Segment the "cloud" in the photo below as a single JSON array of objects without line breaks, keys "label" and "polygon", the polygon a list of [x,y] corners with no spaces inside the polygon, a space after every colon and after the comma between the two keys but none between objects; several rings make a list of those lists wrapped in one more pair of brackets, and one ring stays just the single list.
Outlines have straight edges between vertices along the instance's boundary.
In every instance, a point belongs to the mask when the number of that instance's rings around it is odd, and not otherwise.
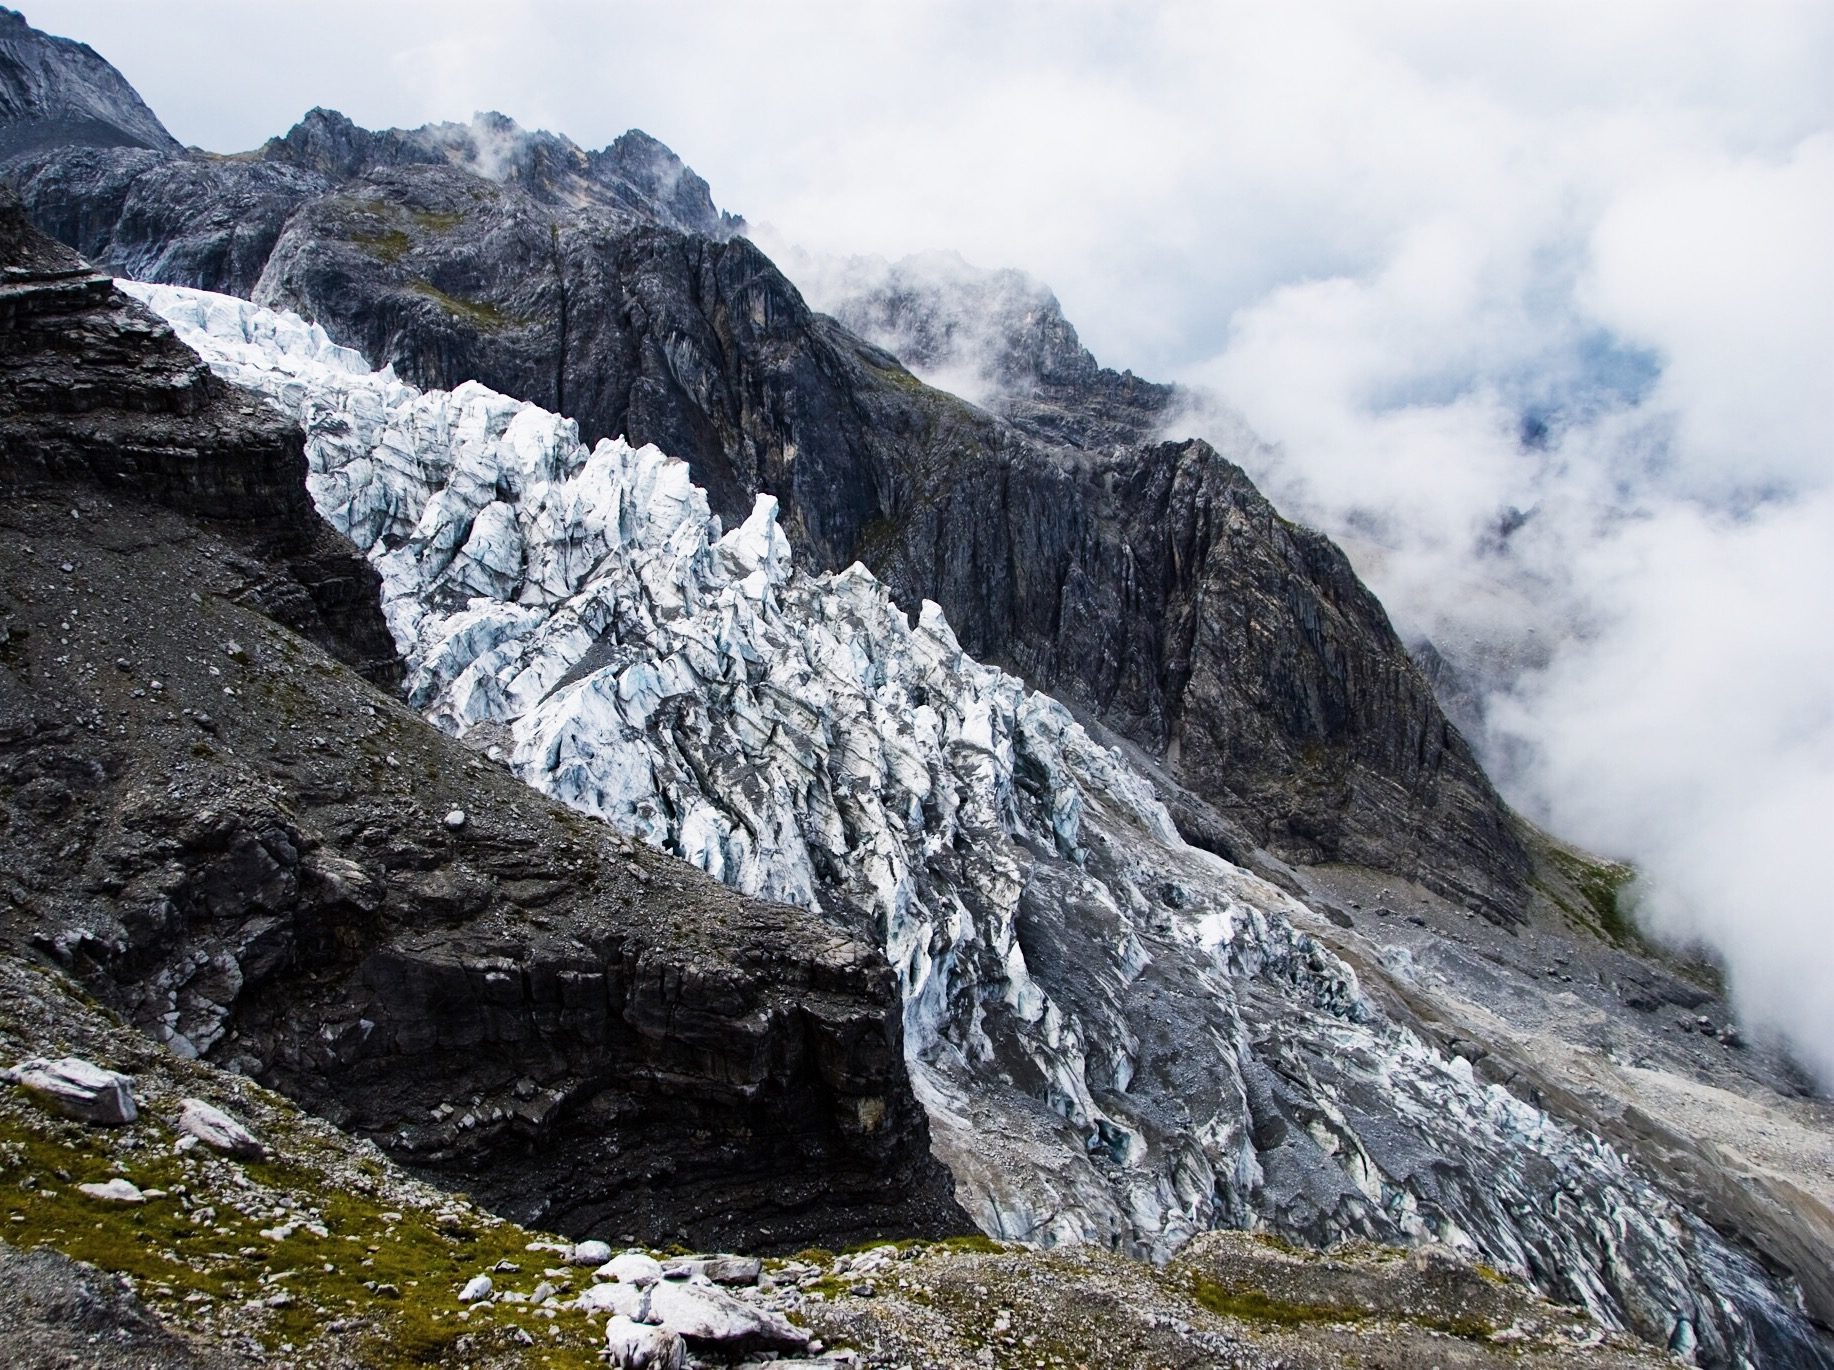
[{"label": "cloud", "polygon": [[[1572,838],[1640,863],[1651,924],[1718,948],[1746,1013],[1787,1026],[1832,1082],[1834,922],[1815,840],[1830,810],[1828,607],[1834,405],[1834,83],[1834,9],[1819,0],[1560,0],[1477,7],[1459,0],[1119,3],[994,7],[958,0],[900,5],[442,1],[261,6],[206,0],[129,7],[103,0],[44,0],[27,8],[35,24],[86,39],[119,64],[180,138],[223,150],[252,146],[320,103],[374,126],[461,118],[492,108],[598,147],[632,124],[663,138],[711,182],[717,201],[816,253],[902,255],[942,248],[1045,280],[1103,362],[1210,388],[1230,406],[1185,416],[1223,437],[1285,509],[1340,537],[1403,629],[1447,648],[1488,701],[1478,739],[1513,800]],[[1239,412],[1273,445],[1242,441]]]}]

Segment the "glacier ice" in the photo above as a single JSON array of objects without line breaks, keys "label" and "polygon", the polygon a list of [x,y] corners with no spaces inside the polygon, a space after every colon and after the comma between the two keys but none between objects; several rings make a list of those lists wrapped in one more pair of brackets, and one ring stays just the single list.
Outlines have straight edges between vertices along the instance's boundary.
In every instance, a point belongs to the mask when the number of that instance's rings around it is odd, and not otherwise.
[{"label": "glacier ice", "polygon": [[913,622],[862,565],[820,577],[798,570],[767,494],[738,528],[722,530],[683,462],[612,439],[587,450],[570,421],[469,382],[449,392],[419,392],[298,319],[204,292],[124,282],[226,378],[264,394],[305,428],[312,498],[381,572],[386,619],[408,666],[408,698],[440,728],[493,750],[526,782],[748,892],[809,907],[880,942],[903,988],[909,1070],[964,1205],[995,1236],[1047,1243],[1090,1241],[1160,1259],[1206,1226],[1262,1227],[1298,1240],[1438,1240],[1530,1277],[1549,1294],[1662,1341],[1686,1321],[1706,1363],[1741,1364],[1758,1355],[1755,1325],[1794,1317],[1761,1270],[1602,1143],[1474,1076],[1374,1006],[1347,965],[1303,931],[1291,896],[1181,839],[1147,779],[1089,736],[1060,704],[964,654],[939,607],[926,601]]}]

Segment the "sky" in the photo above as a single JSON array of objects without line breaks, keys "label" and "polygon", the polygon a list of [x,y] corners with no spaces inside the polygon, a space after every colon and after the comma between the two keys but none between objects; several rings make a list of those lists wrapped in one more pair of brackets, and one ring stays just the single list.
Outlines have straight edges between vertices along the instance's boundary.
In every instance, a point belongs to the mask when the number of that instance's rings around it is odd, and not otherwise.
[{"label": "sky", "polygon": [[1834,906],[1823,854],[1834,834],[1834,143],[1834,4],[1677,0],[1331,3],[512,3],[273,4],[60,0],[23,6],[32,23],[88,41],[118,66],[180,139],[222,152],[254,146],[322,103],[374,128],[499,111],[594,147],[637,125],[674,147],[766,241],[834,255],[957,251],[978,266],[1022,268],[1050,285],[1100,361],[1194,388],[1177,428],[1211,434],[1289,513],[1340,538],[1409,641],[1430,637],[1468,676],[1481,708],[1472,736],[1510,800],[1553,832],[1639,867],[1638,914],[1658,935],[1715,949],[1749,1024],[1787,1033],[1809,1066],[1834,1083]]}]

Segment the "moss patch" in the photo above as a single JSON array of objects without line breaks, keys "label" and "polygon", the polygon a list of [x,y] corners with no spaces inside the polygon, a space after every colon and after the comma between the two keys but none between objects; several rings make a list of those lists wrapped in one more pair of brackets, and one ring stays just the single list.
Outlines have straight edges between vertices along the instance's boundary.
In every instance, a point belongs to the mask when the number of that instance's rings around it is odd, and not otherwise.
[{"label": "moss patch", "polygon": [[[278,1140],[286,1160],[238,1167],[201,1150],[177,1154],[169,1128],[145,1118],[128,1130],[101,1130],[62,1120],[19,1100],[0,1112],[0,1232],[17,1247],[46,1246],[129,1278],[147,1305],[178,1326],[204,1321],[254,1337],[272,1354],[310,1347],[334,1319],[357,1328],[364,1364],[385,1367],[451,1363],[462,1337],[477,1353],[515,1348],[511,1322],[543,1338],[523,1352],[530,1365],[596,1367],[597,1334],[584,1317],[568,1309],[550,1322],[527,1305],[460,1307],[455,1293],[471,1276],[507,1263],[519,1272],[495,1276],[515,1287],[537,1280],[544,1256],[526,1251],[530,1233],[482,1213],[390,1206],[378,1179],[331,1174],[313,1161],[328,1145],[305,1131]],[[140,1205],[93,1200],[77,1187],[116,1176],[163,1194]]]},{"label": "moss patch", "polygon": [[397,263],[412,248],[412,241],[406,233],[398,229],[385,229],[377,231],[354,234],[351,241],[379,260],[391,264]]},{"label": "moss patch", "polygon": [[1190,1288],[1191,1295],[1201,1306],[1221,1316],[1259,1324],[1286,1327],[1307,1326],[1322,1323],[1352,1323],[1361,1321],[1368,1315],[1358,1310],[1326,1305],[1289,1301],[1273,1297],[1262,1290],[1233,1288],[1202,1276],[1194,1276]]},{"label": "moss patch", "polygon": [[508,314],[492,302],[475,300],[449,294],[429,282],[417,280],[409,283],[410,289],[438,303],[454,316],[462,318],[483,329],[494,331],[525,321]]}]

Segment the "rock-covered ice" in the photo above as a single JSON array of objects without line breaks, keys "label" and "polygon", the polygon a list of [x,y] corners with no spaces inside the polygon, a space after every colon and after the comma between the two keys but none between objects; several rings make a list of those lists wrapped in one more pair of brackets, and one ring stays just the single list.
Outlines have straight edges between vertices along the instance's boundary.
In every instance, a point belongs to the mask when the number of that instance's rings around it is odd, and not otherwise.
[{"label": "rock-covered ice", "polygon": [[387,620],[407,663],[410,700],[440,727],[493,751],[528,783],[748,892],[806,906],[879,940],[905,992],[906,1055],[936,1143],[970,1212],[994,1236],[1042,1242],[1091,1241],[1159,1258],[1207,1226],[1261,1227],[1314,1244],[1350,1236],[1441,1243],[1527,1275],[1551,1295],[1660,1340],[1686,1324],[1707,1363],[1740,1363],[1796,1316],[1764,1273],[1597,1139],[1564,1125],[1430,1047],[1369,1002],[1350,968],[1299,928],[1290,896],[1181,839],[1148,781],[1085,732],[1061,705],[965,655],[934,603],[909,618],[861,565],[820,577],[797,570],[768,495],[739,527],[723,532],[683,462],[611,439],[586,450],[572,422],[469,382],[450,392],[418,392],[301,321],[224,296],[126,282],[225,377],[262,393],[304,425],[314,501],[381,571]]}]

